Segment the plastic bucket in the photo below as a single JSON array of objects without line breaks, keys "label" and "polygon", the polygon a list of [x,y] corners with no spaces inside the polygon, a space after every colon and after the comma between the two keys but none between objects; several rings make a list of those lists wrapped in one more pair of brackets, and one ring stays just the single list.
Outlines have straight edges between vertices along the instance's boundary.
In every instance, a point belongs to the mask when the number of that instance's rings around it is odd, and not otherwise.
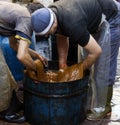
[{"label": "plastic bucket", "polygon": [[88,82],[88,77],[87,75],[84,79],[68,82],[54,83],[44,82],[40,82],[37,84],[35,84],[33,80],[29,78],[26,77],[25,79],[24,86],[24,104],[25,116],[28,122],[32,125],[79,125],[85,120],[86,116],[86,107],[87,103],[86,102],[87,98]]}]

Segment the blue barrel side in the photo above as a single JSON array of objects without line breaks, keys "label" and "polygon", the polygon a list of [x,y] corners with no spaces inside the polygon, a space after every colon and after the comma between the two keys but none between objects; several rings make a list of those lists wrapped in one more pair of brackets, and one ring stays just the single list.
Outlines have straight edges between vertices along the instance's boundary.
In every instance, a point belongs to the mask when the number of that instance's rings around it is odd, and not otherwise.
[{"label": "blue barrel side", "polygon": [[[18,81],[23,80],[24,76],[24,72],[22,71],[24,71],[24,67],[22,63],[18,60],[16,56],[17,52],[12,49],[9,44],[9,40],[8,37],[0,36],[0,46],[3,52],[3,54],[5,58],[6,62],[16,81]],[[35,49],[35,45],[33,44],[35,44],[34,40],[35,38],[33,34],[32,39],[32,44],[30,46],[31,49]]]},{"label": "blue barrel side", "polygon": [[24,69],[23,65],[19,62],[16,56],[16,51],[15,51],[11,48],[9,44],[9,40],[8,37],[1,37],[0,43],[1,49],[2,47],[3,54],[5,58],[7,64],[10,69],[10,70],[12,73],[16,81],[18,81],[23,79],[23,69]]},{"label": "blue barrel side", "polygon": [[27,78],[25,79],[24,88],[24,98],[25,114],[27,121],[33,125],[77,125],[81,123],[86,117],[86,105],[87,95],[88,81],[88,77],[84,78],[84,79],[66,83],[46,83],[40,82],[39,84],[35,84],[31,79]]}]

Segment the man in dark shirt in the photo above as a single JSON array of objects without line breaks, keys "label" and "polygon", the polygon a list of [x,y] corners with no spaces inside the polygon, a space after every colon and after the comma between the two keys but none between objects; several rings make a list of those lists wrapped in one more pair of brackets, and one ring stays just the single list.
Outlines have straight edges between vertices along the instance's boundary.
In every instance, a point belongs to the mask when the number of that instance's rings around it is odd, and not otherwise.
[{"label": "man in dark shirt", "polygon": [[[111,75],[110,73],[112,69],[113,68],[109,67],[116,64],[111,61],[113,61],[110,54],[110,45],[114,40],[112,39],[110,44],[110,36],[109,26],[106,20],[106,19],[111,23],[111,18],[114,22],[113,18],[117,16],[118,12],[118,10],[116,4],[112,1],[114,0],[69,0],[69,2],[66,0],[60,0],[50,5],[49,8],[40,9],[34,12],[31,17],[32,21],[33,28],[38,34],[47,36],[51,34],[56,34],[57,38],[58,51],[59,59],[59,67],[63,69],[68,66],[66,65],[67,60],[68,48],[69,44],[68,39],[70,39],[70,41],[80,45],[86,50],[87,50],[87,55],[85,59],[83,61],[83,69],[85,70],[90,68],[94,63],[94,73],[95,71],[94,77],[96,88],[97,88],[96,93],[97,104],[96,107],[102,109],[100,112],[95,111],[92,113],[88,115],[88,119],[91,120],[97,120],[104,117],[109,113],[111,112],[111,108],[110,104],[112,96],[112,88],[113,82],[111,83],[110,81]],[[71,74],[67,74],[68,77]],[[111,32],[113,31],[112,29]],[[113,80],[114,82],[114,77]],[[102,108],[105,107],[104,109]]]}]

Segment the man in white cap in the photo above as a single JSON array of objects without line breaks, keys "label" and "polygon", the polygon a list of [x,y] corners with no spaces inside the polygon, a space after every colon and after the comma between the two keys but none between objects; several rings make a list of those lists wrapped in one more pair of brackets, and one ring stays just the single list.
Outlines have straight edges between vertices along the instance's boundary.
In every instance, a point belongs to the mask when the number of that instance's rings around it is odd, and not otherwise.
[{"label": "man in white cap", "polygon": [[[52,4],[47,8],[43,8],[38,10],[33,13],[31,18],[34,31],[39,34],[47,36],[52,34],[56,34],[57,38],[58,51],[59,59],[59,67],[64,69],[67,65],[66,63],[67,61],[68,48],[69,44],[68,39],[70,39],[70,41],[80,45],[87,51],[87,55],[85,59],[83,60],[83,64],[84,70],[90,68],[94,63],[94,77],[95,83],[94,87],[96,90],[96,95],[97,103],[92,111],[88,116],[89,121],[90,120],[98,120],[105,117],[105,116],[111,112],[111,107],[110,103],[111,103],[113,87],[116,69],[116,56],[117,58],[118,49],[117,49],[112,48],[110,52],[111,47],[110,47],[115,40],[118,44],[119,43],[117,39],[119,39],[120,39],[118,35],[118,30],[115,30],[118,38],[116,39],[112,37],[111,43],[110,42],[111,37],[110,36],[109,25],[106,19],[108,20],[112,28],[114,26],[111,22],[113,21],[116,25],[120,25],[119,23],[120,21],[115,21],[115,18],[120,20],[120,15],[117,8],[116,4],[111,0],[69,0],[69,2],[66,0],[61,0]],[[115,52],[113,56],[112,57],[112,52],[115,50]],[[113,30],[111,29],[112,36],[113,36]],[[70,74],[63,74],[68,76],[68,78]],[[114,73],[110,74],[113,69]],[[95,109],[99,109],[99,112]],[[117,48],[117,43],[115,47]],[[117,28],[119,27],[114,27]],[[112,59],[114,58],[115,60]]]}]

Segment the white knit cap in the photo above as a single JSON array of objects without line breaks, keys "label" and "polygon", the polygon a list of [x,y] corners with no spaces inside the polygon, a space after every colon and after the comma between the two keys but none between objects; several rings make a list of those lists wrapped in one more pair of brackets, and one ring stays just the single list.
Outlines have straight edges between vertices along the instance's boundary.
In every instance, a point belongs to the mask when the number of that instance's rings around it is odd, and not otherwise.
[{"label": "white knit cap", "polygon": [[45,35],[50,29],[54,21],[54,15],[53,11],[49,8],[42,8],[40,9],[35,11],[31,16],[31,18],[33,29],[37,34],[41,35]]}]

